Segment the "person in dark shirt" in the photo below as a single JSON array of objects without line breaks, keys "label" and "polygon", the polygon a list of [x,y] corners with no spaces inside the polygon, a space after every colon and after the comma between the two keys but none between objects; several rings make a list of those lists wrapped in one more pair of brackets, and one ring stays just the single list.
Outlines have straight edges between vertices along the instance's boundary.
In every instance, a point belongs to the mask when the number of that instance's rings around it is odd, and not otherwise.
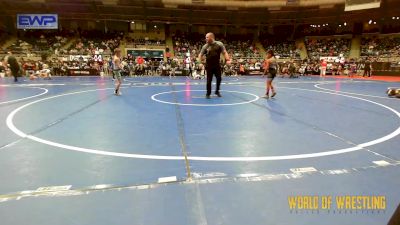
[{"label": "person in dark shirt", "polygon": [[371,77],[371,63],[368,58],[365,62],[364,72],[363,77],[367,76],[370,77]]},{"label": "person in dark shirt", "polygon": [[269,92],[271,89],[272,94],[271,97],[273,98],[276,94],[275,88],[274,87],[272,83],[276,76],[278,66],[276,58],[273,50],[268,50],[266,60],[265,58],[264,67],[264,75],[267,75],[266,89],[266,93],[264,96],[264,98],[268,99],[269,97]]},{"label": "person in dark shirt", "polygon": [[8,54],[5,59],[6,63],[4,64],[7,65],[8,63],[10,71],[14,78],[14,82],[16,82],[18,81],[17,77],[20,70],[20,67],[16,58],[12,54],[11,52],[8,52]]},{"label": "person in dark shirt", "polygon": [[220,90],[220,86],[222,78],[221,77],[220,55],[223,54],[225,58],[225,62],[229,65],[231,62],[230,58],[222,42],[215,41],[215,37],[213,33],[206,33],[206,44],[202,48],[199,55],[199,61],[203,62],[204,61],[203,57],[205,56],[206,60],[207,87],[206,98],[210,99],[211,92],[211,88],[212,80],[214,75],[216,76],[217,82],[215,94],[219,97],[221,97]]}]

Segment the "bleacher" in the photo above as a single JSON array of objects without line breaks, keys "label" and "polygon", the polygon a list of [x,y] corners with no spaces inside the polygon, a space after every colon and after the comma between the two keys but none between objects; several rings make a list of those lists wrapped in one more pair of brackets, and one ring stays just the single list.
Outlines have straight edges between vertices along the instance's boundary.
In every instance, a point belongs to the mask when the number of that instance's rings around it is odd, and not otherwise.
[{"label": "bleacher", "polygon": [[383,58],[400,57],[400,37],[390,36],[379,37],[377,36],[371,36],[367,37],[363,37],[361,40],[361,56],[368,56],[372,57]]},{"label": "bleacher", "polygon": [[308,53],[309,58],[315,60],[319,59],[321,57],[334,56],[338,56],[343,55],[344,57],[348,57],[350,52],[351,38],[344,37],[342,38],[332,37],[316,38],[310,37],[306,37],[305,42]]},{"label": "bleacher", "polygon": [[275,55],[281,59],[300,59],[300,52],[296,47],[295,41],[291,41],[285,40],[281,38],[266,38],[262,40],[261,41],[261,42],[266,51],[271,50],[273,50]]},{"label": "bleacher", "polygon": [[124,34],[119,33],[104,33],[100,31],[88,31],[86,32],[82,32],[76,42],[69,48],[67,53],[73,55],[77,54],[82,55],[91,55],[97,52],[100,54],[112,54],[112,51],[119,46]]},{"label": "bleacher", "polygon": [[257,59],[261,57],[259,53],[259,49],[257,49],[254,43],[252,36],[234,35],[221,40],[224,43],[228,53],[235,59],[248,59],[253,58]]},{"label": "bleacher", "polygon": [[31,57],[39,56],[45,53],[48,54],[54,54],[55,50],[59,50],[62,46],[66,44],[69,39],[72,35],[72,34],[68,32],[48,31],[37,31],[25,31],[20,33],[15,42],[10,45],[7,49],[4,49],[4,51],[10,51],[17,55],[21,55]]}]

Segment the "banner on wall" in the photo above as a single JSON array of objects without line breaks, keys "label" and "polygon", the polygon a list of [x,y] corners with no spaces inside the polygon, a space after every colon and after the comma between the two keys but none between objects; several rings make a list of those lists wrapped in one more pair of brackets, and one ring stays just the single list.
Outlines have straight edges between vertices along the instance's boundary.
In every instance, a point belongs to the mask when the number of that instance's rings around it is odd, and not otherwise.
[{"label": "banner on wall", "polygon": [[345,58],[340,56],[330,56],[328,57],[320,57],[320,60],[327,60],[325,61],[329,62],[344,63],[345,62]]},{"label": "banner on wall", "polygon": [[56,14],[17,14],[17,29],[58,29],[58,15]]},{"label": "banner on wall", "polygon": [[140,50],[135,49],[131,50],[127,50],[127,54],[134,56],[135,58],[140,56],[144,58],[163,58],[164,56],[164,51],[162,50]]}]

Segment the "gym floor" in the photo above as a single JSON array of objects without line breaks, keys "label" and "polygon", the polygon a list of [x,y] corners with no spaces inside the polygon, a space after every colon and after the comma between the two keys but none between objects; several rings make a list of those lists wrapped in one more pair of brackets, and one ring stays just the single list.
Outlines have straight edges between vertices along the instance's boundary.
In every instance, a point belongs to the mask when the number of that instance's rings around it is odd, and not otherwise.
[{"label": "gym floor", "polygon": [[[205,80],[190,80],[185,77],[133,77],[123,79],[122,97],[113,95],[113,82],[110,78],[94,77],[56,77],[51,80],[23,80],[15,84],[11,79],[0,79],[0,218],[2,225],[51,224],[65,225],[136,224],[140,225],[243,224],[272,224],[367,225],[386,224],[400,201],[400,137],[400,99],[386,97],[387,87],[400,86],[399,80],[334,78],[304,77],[297,79],[275,78],[277,94],[274,99],[259,98],[265,93],[265,78],[255,77],[224,77],[222,85],[222,98],[204,99]],[[386,196],[386,210],[371,211],[365,210],[292,210],[287,202],[290,196],[345,196]]]}]

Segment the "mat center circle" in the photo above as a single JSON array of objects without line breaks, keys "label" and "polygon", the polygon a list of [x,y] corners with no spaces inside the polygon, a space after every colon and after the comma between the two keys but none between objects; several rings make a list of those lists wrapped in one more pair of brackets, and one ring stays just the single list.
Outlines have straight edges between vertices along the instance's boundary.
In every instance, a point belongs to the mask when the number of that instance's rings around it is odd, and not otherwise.
[{"label": "mat center circle", "polygon": [[189,106],[201,106],[205,107],[210,106],[226,106],[241,105],[250,103],[259,100],[259,96],[251,93],[246,92],[226,90],[220,92],[224,97],[211,96],[211,99],[206,99],[205,96],[206,90],[179,90],[177,91],[171,91],[158,93],[151,96],[151,99],[157,102],[174,105]]}]

